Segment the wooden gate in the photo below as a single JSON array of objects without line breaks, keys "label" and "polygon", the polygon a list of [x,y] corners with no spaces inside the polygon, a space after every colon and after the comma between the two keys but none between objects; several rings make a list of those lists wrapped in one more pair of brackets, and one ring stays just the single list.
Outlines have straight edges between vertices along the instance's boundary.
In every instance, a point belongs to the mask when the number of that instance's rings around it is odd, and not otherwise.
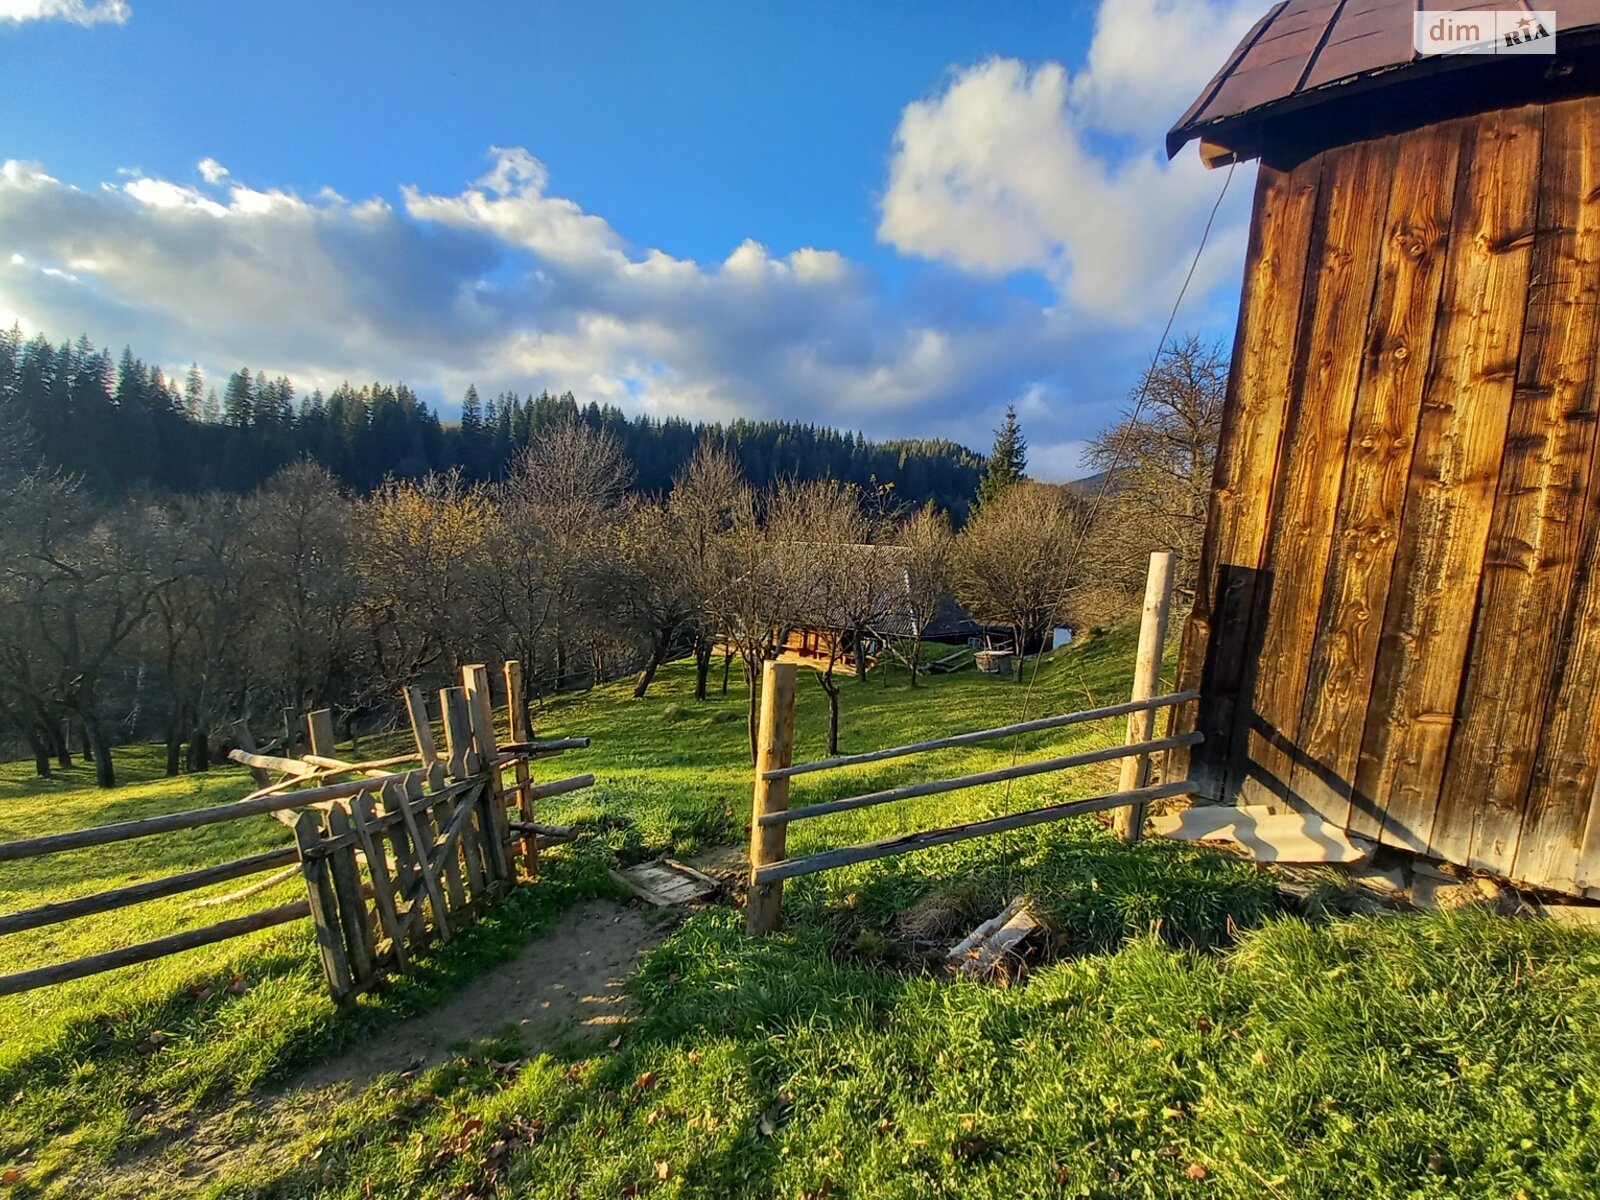
[{"label": "wooden gate", "polygon": [[[283,868],[304,878],[307,898],[195,929],[54,965],[0,977],[0,996],[71,980],[310,917],[330,991],[342,1003],[373,984],[388,969],[404,969],[415,951],[435,938],[444,942],[518,882],[536,877],[540,839],[554,831],[535,822],[535,802],[592,785],[592,774],[535,784],[529,766],[536,759],[589,746],[588,738],[532,740],[518,663],[506,663],[508,738],[497,737],[485,666],[463,667],[463,685],[439,692],[445,750],[438,750],[420,689],[406,690],[416,752],[369,763],[334,758],[331,714],[325,709],[305,715],[311,751],[299,757],[264,755],[247,746],[230,756],[251,769],[259,788],[239,802],[0,844],[0,863],[270,814],[294,829],[295,845],[0,917],[0,933],[31,929]],[[249,730],[235,727],[239,740],[249,743]]]}]

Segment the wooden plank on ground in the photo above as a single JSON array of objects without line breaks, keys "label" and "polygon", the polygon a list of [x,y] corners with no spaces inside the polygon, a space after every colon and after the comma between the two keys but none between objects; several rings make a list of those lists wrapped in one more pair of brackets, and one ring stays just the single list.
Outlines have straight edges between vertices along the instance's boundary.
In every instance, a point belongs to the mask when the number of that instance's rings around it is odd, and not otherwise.
[{"label": "wooden plank on ground", "polygon": [[1179,662],[1177,691],[1200,690],[1202,699],[1174,710],[1171,732],[1201,731],[1206,740],[1198,746],[1170,752],[1165,777],[1192,779],[1202,796],[1222,800],[1226,765],[1248,651],[1245,638],[1258,581],[1287,408],[1322,158],[1319,154],[1287,170],[1263,162],[1258,171],[1255,214],[1247,256],[1238,325],[1193,610],[1186,626]]},{"label": "wooden plank on ground", "polygon": [[1290,777],[1290,792],[1329,821],[1376,838],[1380,817],[1369,797],[1352,795],[1376,660],[1440,297],[1464,134],[1469,124],[1455,121],[1426,138],[1406,140],[1407,168],[1392,177],[1373,308],[1335,524],[1322,613],[1312,645],[1298,743],[1302,754]]},{"label": "wooden plank on ground", "polygon": [[1302,806],[1289,784],[1300,756],[1299,727],[1309,680],[1309,654],[1320,616],[1347,449],[1372,308],[1390,182],[1395,172],[1395,139],[1387,138],[1334,149],[1324,156],[1306,288],[1307,306],[1299,341],[1289,417],[1264,567],[1272,585],[1256,590],[1253,620],[1259,631],[1249,639],[1259,660],[1248,701],[1242,704],[1233,736],[1246,742],[1230,768],[1228,794],[1247,804],[1276,799]]},{"label": "wooden plank on ground", "polygon": [[[1447,249],[1440,313],[1407,489],[1407,495],[1355,788],[1385,809],[1381,841],[1417,850],[1429,847],[1464,671],[1515,377],[1529,280],[1541,137],[1537,107],[1493,112],[1475,119],[1475,135],[1456,201],[1456,233]],[[1464,856],[1471,823],[1459,833],[1441,827],[1440,857]]]}]

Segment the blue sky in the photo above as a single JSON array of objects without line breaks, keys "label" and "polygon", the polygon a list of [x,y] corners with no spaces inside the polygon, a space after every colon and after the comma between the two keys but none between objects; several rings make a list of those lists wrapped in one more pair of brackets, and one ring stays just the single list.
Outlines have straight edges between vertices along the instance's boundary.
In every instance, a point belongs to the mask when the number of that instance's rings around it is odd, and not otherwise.
[{"label": "blue sky", "polygon": [[[1080,441],[1113,417],[1153,343],[1221,179],[1186,156],[1168,166],[1159,139],[1260,6],[1190,0],[839,4],[231,4],[145,0],[0,0],[0,318],[62,338],[81,333],[181,369],[197,359],[210,375],[247,365],[326,387],[342,378],[405,378],[450,412],[468,380],[483,389],[559,387],[638,410],[698,417],[781,416],[828,421],[882,436],[948,435],[981,446],[1006,403],[1019,402],[1041,475],[1071,474]],[[1250,180],[1237,179],[1179,326],[1225,336],[1231,327]]]}]

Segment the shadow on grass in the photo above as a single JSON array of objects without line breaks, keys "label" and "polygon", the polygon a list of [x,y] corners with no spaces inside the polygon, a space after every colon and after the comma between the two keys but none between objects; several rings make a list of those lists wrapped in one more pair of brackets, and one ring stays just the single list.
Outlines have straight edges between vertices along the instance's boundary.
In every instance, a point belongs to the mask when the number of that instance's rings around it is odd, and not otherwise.
[{"label": "shadow on grass", "polygon": [[905,931],[909,918],[922,936],[935,940],[960,936],[1022,894],[1030,895],[1057,923],[1069,955],[1112,953],[1130,938],[1152,932],[1171,946],[1205,950],[1231,945],[1239,931],[1257,925],[1277,907],[1273,883],[1258,869],[1203,847],[1153,838],[1128,847],[1090,817],[1055,825],[1045,834],[1027,831],[929,850],[903,860],[882,860],[855,868],[801,879],[792,885],[785,904],[795,919],[831,926],[842,939],[867,931],[886,935]]}]

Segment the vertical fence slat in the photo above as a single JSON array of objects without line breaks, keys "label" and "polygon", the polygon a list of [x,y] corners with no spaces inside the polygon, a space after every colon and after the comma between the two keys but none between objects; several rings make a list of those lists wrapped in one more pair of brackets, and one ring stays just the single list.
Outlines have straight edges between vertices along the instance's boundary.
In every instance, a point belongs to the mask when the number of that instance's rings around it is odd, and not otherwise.
[{"label": "vertical fence slat", "polygon": [[[1175,554],[1157,551],[1150,555],[1131,700],[1147,700],[1160,694],[1161,666],[1170,611]],[[1122,760],[1119,790],[1125,792],[1147,787],[1150,777],[1151,759],[1148,753]],[[1146,806],[1141,802],[1116,811],[1115,830],[1126,843],[1137,842],[1142,835]],[[1155,718],[1154,709],[1145,709],[1128,715],[1127,745],[1150,741]]]},{"label": "vertical fence slat", "polygon": [[[459,917],[465,919],[466,900],[461,867],[460,838],[449,846],[437,865],[437,869],[442,872],[449,911],[453,922]],[[457,803],[454,798],[446,796],[428,805],[428,819],[432,826],[432,834],[436,848],[439,844],[441,832],[448,828],[456,812]]]},{"label": "vertical fence slat", "polygon": [[451,926],[437,866],[430,867],[435,848],[431,819],[426,809],[419,814],[416,802],[421,798],[420,773],[411,773],[392,800],[386,795],[386,802],[398,807],[418,860],[418,881],[408,893],[417,915],[413,923],[412,936],[419,939],[425,932],[421,918],[424,892],[432,911],[434,927],[443,943],[451,939]]},{"label": "vertical fence slat", "polygon": [[[344,844],[335,846],[327,858],[351,967],[358,988],[370,984],[376,974],[374,941],[370,915],[363,895],[353,840],[346,838]],[[350,819],[343,806],[337,802],[328,810],[327,823],[330,839],[342,838],[352,832]]]},{"label": "vertical fence slat", "polygon": [[376,818],[370,793],[362,792],[350,801],[350,817],[366,860],[373,887],[373,898],[380,924],[391,945],[390,951],[397,965],[403,968],[407,962],[405,946],[405,930],[399,917],[394,881],[389,871],[384,841],[374,834]]},{"label": "vertical fence slat", "polygon": [[344,1002],[354,992],[354,983],[337,920],[337,905],[326,861],[321,855],[322,836],[318,817],[312,811],[303,811],[296,822],[295,831],[319,953],[329,988],[336,1002]]},{"label": "vertical fence slat", "polygon": [[760,818],[766,814],[784,811],[788,808],[789,777],[767,781],[764,773],[792,764],[796,682],[795,664],[770,662],[764,663],[751,824],[751,872],[746,913],[748,934],[761,934],[774,931],[781,926],[782,881],[762,885],[755,880],[758,868],[786,857],[787,824],[762,826]]},{"label": "vertical fence slat", "polygon": [[432,729],[427,714],[425,698],[420,688],[413,686],[405,688],[404,697],[416,747],[425,769],[437,762],[437,751]]},{"label": "vertical fence slat", "polygon": [[441,710],[447,747],[447,768],[450,778],[458,781],[477,773],[478,765],[473,751],[469,710],[463,689],[458,687],[442,688],[439,693]]},{"label": "vertical fence slat", "polygon": [[486,773],[486,786],[482,795],[480,812],[485,819],[483,830],[484,865],[494,884],[508,886],[514,882],[508,852],[511,834],[506,813],[502,770],[497,764],[498,750],[488,672],[484,664],[473,664],[463,667],[463,689],[468,700],[470,721],[475,751]]},{"label": "vertical fence slat", "polygon": [[[522,664],[516,660],[507,660],[504,665],[510,739],[512,743],[526,742],[532,739],[532,728],[525,692]],[[529,792],[531,777],[527,760],[520,756],[514,765],[515,790],[521,821],[531,825],[535,820],[534,802]],[[538,838],[531,833],[524,833],[521,839],[521,855],[524,872],[529,879],[536,878],[538,873]]]}]

